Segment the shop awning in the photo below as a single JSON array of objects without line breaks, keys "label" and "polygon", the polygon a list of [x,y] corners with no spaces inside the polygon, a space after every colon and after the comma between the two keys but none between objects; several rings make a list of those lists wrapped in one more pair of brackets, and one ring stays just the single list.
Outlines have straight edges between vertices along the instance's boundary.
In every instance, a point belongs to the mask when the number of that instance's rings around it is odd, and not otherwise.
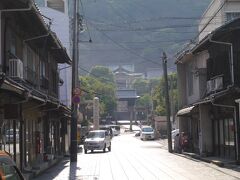
[{"label": "shop awning", "polygon": [[182,109],[177,112],[177,116],[187,116],[190,112],[191,114],[191,112],[194,108],[196,106],[189,106],[191,107],[187,107]]}]

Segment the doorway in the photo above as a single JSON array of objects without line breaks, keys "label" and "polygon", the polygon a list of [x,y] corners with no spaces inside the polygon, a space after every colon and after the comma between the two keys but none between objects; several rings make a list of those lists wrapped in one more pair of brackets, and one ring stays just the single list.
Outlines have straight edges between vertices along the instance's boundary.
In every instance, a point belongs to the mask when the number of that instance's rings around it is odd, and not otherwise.
[{"label": "doorway", "polygon": [[234,118],[230,117],[226,117],[221,119],[216,119],[214,122],[214,146],[215,152],[213,153],[217,156],[228,159],[235,159],[235,143]]}]

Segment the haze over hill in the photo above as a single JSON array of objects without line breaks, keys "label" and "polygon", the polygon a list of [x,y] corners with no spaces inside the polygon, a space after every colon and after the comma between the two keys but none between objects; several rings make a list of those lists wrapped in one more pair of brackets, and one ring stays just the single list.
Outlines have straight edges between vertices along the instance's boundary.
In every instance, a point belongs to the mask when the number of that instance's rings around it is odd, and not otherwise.
[{"label": "haze over hill", "polygon": [[[166,51],[169,58],[169,70],[175,70],[173,56],[182,48],[184,44],[188,43],[191,39],[197,35],[197,27],[198,21],[211,0],[137,0],[82,0],[82,4],[81,13],[86,20],[84,24],[85,29],[88,26],[89,31],[84,31],[81,35],[80,56],[80,67],[89,70],[94,65],[111,65],[120,63],[125,64],[129,64],[134,63],[136,72],[145,72],[146,68],[161,68],[161,63],[160,58],[163,51]],[[90,43],[84,42],[89,40],[89,33],[93,42]]]}]

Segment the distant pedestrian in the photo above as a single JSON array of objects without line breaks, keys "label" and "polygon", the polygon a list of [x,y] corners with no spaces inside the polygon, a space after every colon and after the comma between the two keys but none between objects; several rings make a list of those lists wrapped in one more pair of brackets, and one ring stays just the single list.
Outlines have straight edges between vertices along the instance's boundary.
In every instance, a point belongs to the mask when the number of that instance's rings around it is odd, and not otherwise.
[{"label": "distant pedestrian", "polygon": [[189,143],[188,141],[188,137],[186,133],[185,132],[181,132],[180,139],[180,144],[182,153],[183,151],[187,151],[188,147],[188,143]]}]

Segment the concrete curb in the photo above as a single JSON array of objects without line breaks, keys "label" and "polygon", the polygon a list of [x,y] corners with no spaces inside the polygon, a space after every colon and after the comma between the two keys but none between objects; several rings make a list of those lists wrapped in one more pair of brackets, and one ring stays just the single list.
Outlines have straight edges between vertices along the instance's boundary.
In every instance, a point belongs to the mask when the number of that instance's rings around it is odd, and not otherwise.
[{"label": "concrete curb", "polygon": [[204,157],[200,157],[202,156],[196,154],[183,152],[182,154],[174,153],[176,155],[180,155],[178,156],[185,157],[185,159],[187,155],[187,157],[191,157],[191,158],[199,160],[207,163],[211,163],[216,165],[220,167],[222,167],[226,166],[224,162],[217,160],[211,160]]}]

